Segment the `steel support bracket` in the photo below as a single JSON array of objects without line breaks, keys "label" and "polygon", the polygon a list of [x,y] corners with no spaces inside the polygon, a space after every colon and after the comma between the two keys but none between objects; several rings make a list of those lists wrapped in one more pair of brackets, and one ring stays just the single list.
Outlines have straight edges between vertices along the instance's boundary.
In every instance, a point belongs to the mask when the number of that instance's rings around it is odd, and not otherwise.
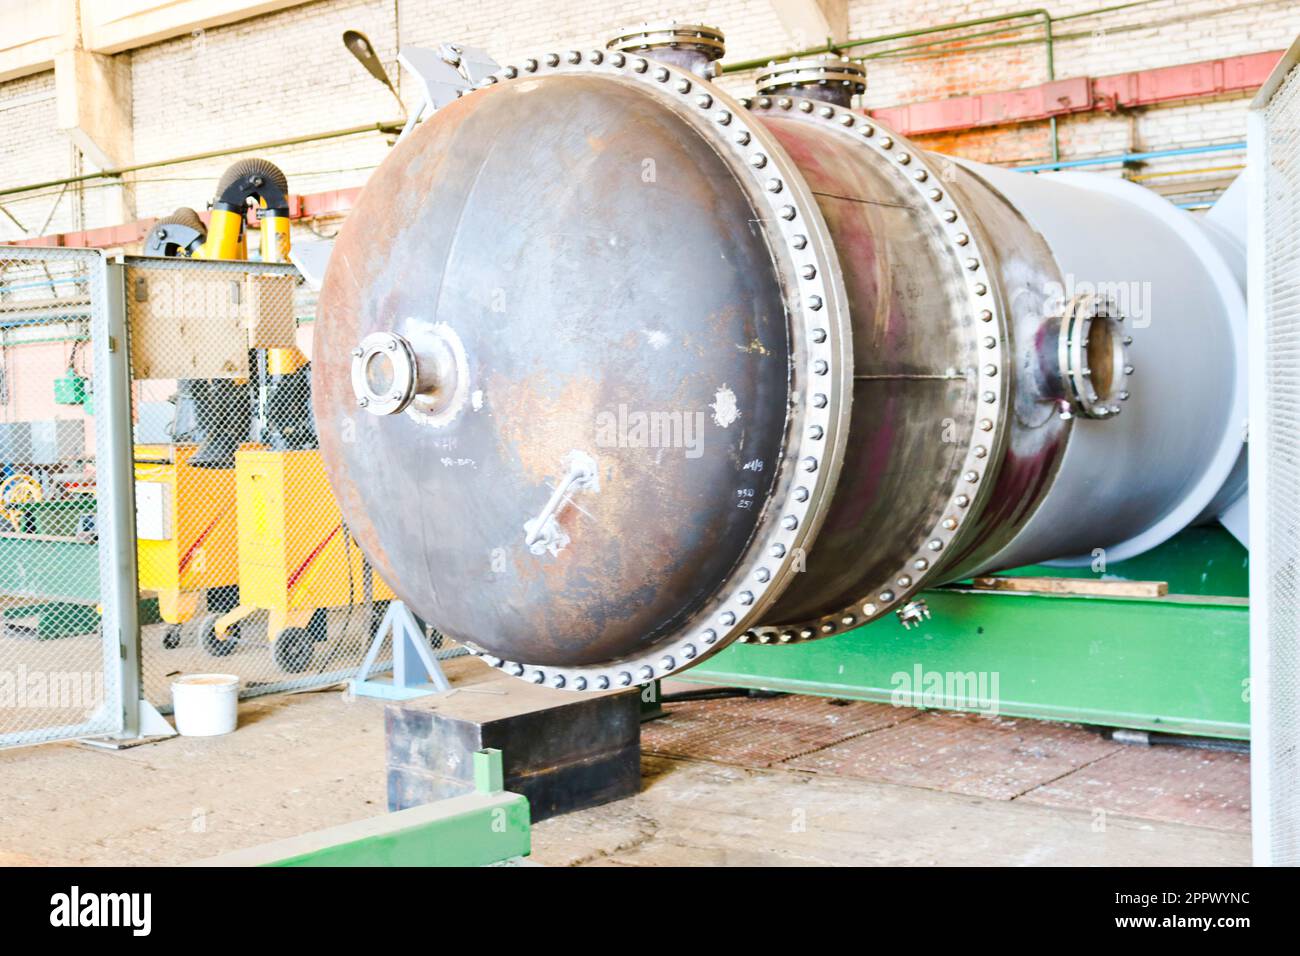
[{"label": "steel support bracket", "polygon": [[443,43],[436,49],[417,47],[405,47],[399,52],[398,61],[416,77],[421,89],[421,102],[410,114],[398,138],[399,143],[424,118],[458,98],[464,91],[472,88],[481,80],[498,69],[496,62],[482,50],[453,43]]},{"label": "steel support bracket", "polygon": [[[393,601],[386,610],[356,677],[348,682],[351,694],[391,700],[404,700],[450,690],[450,685],[425,637],[424,628],[402,601]],[[371,674],[385,641],[391,635],[392,641],[392,680],[371,678]]]}]

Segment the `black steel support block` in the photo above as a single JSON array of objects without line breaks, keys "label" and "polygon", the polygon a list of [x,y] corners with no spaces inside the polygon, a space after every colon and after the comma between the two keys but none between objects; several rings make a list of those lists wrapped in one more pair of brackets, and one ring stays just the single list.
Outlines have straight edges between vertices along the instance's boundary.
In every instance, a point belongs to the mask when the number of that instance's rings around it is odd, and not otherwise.
[{"label": "black steel support block", "polygon": [[440,695],[387,705],[385,719],[389,811],[399,810],[474,791],[472,754],[482,748],[495,748],[503,752],[504,788],[528,797],[533,822],[636,794],[640,785],[640,696],[635,689],[602,695],[581,695],[549,690],[504,677]]}]

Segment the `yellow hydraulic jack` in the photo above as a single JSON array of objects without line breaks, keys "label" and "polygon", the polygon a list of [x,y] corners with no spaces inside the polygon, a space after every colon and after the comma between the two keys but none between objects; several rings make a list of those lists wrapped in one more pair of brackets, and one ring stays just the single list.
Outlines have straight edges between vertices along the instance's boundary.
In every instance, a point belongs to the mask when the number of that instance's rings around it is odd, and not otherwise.
[{"label": "yellow hydraulic jack", "polygon": [[138,572],[140,589],[157,593],[160,617],[167,625],[162,641],[165,649],[180,647],[183,625],[207,612],[209,619],[201,628],[205,632],[215,618],[237,604],[238,587],[236,497],[229,470],[196,467],[190,463],[199,447],[189,442],[164,445],[140,445],[135,448],[135,471],[137,506]]},{"label": "yellow hydraulic jack", "polygon": [[210,204],[209,223],[205,226],[198,213],[188,207],[181,207],[159,221],[145,239],[145,254],[213,260],[244,260],[248,259],[246,217],[250,206],[255,207],[260,229],[259,252],[263,262],[286,262],[290,246],[290,228],[287,177],[278,167],[266,160],[251,157],[237,162],[227,169],[218,183],[215,196]]}]

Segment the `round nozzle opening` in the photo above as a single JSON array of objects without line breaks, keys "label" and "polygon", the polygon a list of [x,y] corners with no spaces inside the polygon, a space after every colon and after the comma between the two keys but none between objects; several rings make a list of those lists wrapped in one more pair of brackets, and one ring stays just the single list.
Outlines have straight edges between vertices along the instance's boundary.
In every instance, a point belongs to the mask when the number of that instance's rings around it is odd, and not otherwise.
[{"label": "round nozzle opening", "polygon": [[358,406],[375,415],[390,415],[399,413],[409,406],[415,395],[419,375],[416,357],[408,341],[403,337],[387,332],[376,332],[367,336],[353,352],[351,379]]},{"label": "round nozzle opening", "polygon": [[842,107],[850,107],[853,96],[862,94],[866,88],[866,74],[863,65],[844,56],[826,53],[814,57],[798,58],[780,63],[771,63],[759,75],[755,84],[759,95],[775,95],[788,94],[826,101]]},{"label": "round nozzle opening", "polygon": [[1093,320],[1090,326],[1085,351],[1090,378],[1096,392],[1103,396],[1111,394],[1116,373],[1118,324],[1111,319]]},{"label": "round nozzle opening", "polygon": [[645,23],[621,32],[606,43],[607,49],[628,53],[635,53],[683,67],[704,78],[711,79],[718,74],[716,61],[725,55],[725,37],[719,28],[697,24],[683,24],[671,21],[666,23]]},{"label": "round nozzle opening", "polygon": [[369,393],[373,395],[384,395],[392,393],[395,379],[395,370],[392,361],[386,353],[376,352],[371,354],[365,365],[365,376]]},{"label": "round nozzle opening", "polygon": [[467,365],[459,338],[444,324],[416,335],[417,343],[391,332],[377,332],[366,336],[352,352],[351,381],[358,406],[373,415],[380,416],[398,414],[409,409],[423,419],[434,424],[443,424],[459,410],[467,378]]},{"label": "round nozzle opening", "polygon": [[1067,399],[1073,411],[1088,418],[1105,419],[1119,414],[1123,402],[1129,398],[1128,380],[1133,370],[1128,357],[1127,347],[1130,341],[1123,331],[1123,316],[1109,299],[1101,296],[1086,295],[1077,297],[1069,303],[1061,326],[1059,348],[1061,376]]}]

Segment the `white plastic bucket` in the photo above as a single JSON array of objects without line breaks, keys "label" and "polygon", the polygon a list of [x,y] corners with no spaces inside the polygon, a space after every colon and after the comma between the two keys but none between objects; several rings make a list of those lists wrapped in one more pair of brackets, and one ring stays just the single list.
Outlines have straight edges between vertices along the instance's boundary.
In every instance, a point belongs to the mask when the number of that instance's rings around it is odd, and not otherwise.
[{"label": "white plastic bucket", "polygon": [[226,674],[206,673],[182,676],[172,682],[173,712],[177,731],[184,736],[211,736],[227,734],[236,729],[239,679],[236,675]]}]

